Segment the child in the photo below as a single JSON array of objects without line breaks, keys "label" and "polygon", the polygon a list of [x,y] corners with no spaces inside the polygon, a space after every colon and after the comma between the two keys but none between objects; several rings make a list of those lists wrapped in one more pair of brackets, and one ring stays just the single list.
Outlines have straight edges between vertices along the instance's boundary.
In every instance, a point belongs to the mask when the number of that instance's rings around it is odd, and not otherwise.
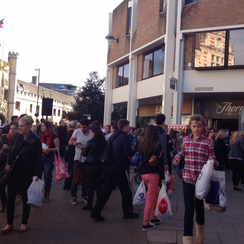
[{"label": "child", "polygon": [[204,205],[202,200],[195,198],[195,185],[198,177],[204,164],[206,163],[208,159],[215,159],[214,150],[214,146],[212,141],[206,137],[201,135],[206,125],[205,119],[200,115],[193,115],[191,118],[189,123],[192,133],[191,135],[187,136],[183,139],[183,144],[182,151],[177,154],[174,159],[174,164],[177,165],[179,164],[181,159],[185,157],[185,164],[182,177],[183,179],[183,189],[185,208],[184,225],[183,244],[193,244],[193,227],[194,205],[196,212],[196,244],[202,244],[204,239]]}]

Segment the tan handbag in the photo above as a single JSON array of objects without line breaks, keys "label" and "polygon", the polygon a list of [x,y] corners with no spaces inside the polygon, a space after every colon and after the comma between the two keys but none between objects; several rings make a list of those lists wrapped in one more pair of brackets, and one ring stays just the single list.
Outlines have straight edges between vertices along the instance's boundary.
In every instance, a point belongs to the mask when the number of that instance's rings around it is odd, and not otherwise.
[{"label": "tan handbag", "polygon": [[162,155],[163,151],[163,149],[160,153],[159,157],[158,159],[156,155],[152,155],[152,156],[149,160],[149,162],[150,166],[157,167],[158,165],[158,163]]}]

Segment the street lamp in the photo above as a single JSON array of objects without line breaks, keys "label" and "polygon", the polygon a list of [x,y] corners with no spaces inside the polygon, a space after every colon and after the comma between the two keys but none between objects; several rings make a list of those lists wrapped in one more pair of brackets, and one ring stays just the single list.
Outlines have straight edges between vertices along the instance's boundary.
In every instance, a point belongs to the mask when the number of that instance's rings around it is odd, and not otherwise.
[{"label": "street lamp", "polygon": [[39,115],[38,106],[39,94],[39,90],[40,76],[40,67],[39,69],[35,69],[35,71],[38,71],[38,77],[37,92],[37,101],[36,112],[35,117],[36,115],[36,126],[37,124],[38,119],[37,119]]}]

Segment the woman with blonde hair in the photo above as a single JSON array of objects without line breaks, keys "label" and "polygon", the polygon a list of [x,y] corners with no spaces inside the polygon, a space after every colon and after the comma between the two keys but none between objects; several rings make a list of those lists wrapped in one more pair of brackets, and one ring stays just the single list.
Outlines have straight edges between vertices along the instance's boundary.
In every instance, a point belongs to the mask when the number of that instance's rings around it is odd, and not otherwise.
[{"label": "woman with blonde hair", "polygon": [[[22,220],[21,225],[19,231],[24,233],[27,229],[27,224],[29,216],[30,210],[30,206],[26,204],[28,200],[27,195],[27,190],[32,182],[33,176],[39,176],[39,173],[41,165],[41,159],[42,149],[40,140],[31,130],[32,125],[33,121],[32,117],[27,115],[21,118],[20,118],[18,127],[20,132],[15,133],[12,138],[7,160],[5,170],[6,172],[10,172],[10,177],[8,183],[8,190],[7,213],[7,225],[0,231],[4,234],[11,232],[14,228],[13,224],[15,207],[15,200],[17,193],[18,188],[20,183],[22,183],[22,198],[23,202],[22,215]],[[17,160],[11,169],[11,166],[15,159]]]},{"label": "woman with blonde hair", "polygon": [[243,190],[242,189],[238,187],[239,182],[243,175],[244,167],[243,156],[244,150],[243,133],[240,131],[235,131],[231,140],[230,141],[230,146],[229,159],[232,170],[232,180],[234,188],[234,190],[239,191]]}]

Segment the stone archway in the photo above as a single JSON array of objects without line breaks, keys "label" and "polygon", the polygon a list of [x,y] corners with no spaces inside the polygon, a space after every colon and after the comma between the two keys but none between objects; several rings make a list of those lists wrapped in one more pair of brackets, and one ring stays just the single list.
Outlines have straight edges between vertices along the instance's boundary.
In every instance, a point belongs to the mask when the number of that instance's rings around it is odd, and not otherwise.
[{"label": "stone archway", "polygon": [[0,113],[0,125],[3,126],[6,120],[5,116],[4,115]]}]

